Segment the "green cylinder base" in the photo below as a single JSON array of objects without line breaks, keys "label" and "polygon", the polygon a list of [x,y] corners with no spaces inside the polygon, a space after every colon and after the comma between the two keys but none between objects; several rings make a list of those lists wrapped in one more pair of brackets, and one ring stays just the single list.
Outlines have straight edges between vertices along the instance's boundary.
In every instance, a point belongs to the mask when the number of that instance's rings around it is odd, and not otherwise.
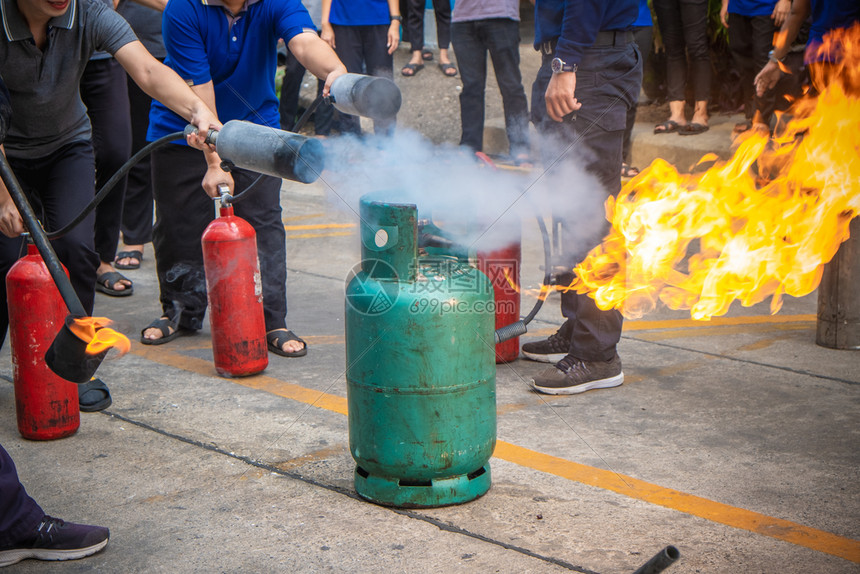
[{"label": "green cylinder base", "polygon": [[370,501],[381,505],[405,508],[426,508],[453,505],[471,501],[485,494],[491,486],[490,466],[487,462],[484,466],[471,473],[450,477],[419,482],[402,480],[396,478],[371,475],[362,468],[357,466],[354,475],[357,494]]}]

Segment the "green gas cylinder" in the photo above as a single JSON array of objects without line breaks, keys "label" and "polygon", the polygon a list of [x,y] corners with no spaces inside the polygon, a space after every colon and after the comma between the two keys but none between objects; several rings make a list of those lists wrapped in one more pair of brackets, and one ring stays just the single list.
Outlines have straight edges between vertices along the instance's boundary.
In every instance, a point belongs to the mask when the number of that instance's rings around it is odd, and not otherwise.
[{"label": "green gas cylinder", "polygon": [[377,503],[400,507],[433,507],[467,502],[487,493],[491,483],[489,460],[495,447],[496,435],[493,287],[484,274],[454,257],[418,257],[416,243],[416,205],[386,202],[365,195],[360,202],[362,260],[346,288],[346,368],[350,450],[356,463],[355,488],[360,496]]}]

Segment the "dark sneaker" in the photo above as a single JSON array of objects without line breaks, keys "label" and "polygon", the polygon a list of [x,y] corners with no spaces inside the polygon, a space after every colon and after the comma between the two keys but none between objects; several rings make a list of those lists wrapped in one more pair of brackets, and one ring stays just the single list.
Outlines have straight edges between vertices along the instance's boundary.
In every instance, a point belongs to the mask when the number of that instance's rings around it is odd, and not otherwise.
[{"label": "dark sneaker", "polygon": [[527,358],[539,362],[556,363],[563,359],[570,351],[570,334],[571,325],[569,321],[565,321],[555,334],[544,340],[540,341],[526,343],[522,345],[522,355]]},{"label": "dark sneaker", "polygon": [[611,361],[599,361],[595,362],[585,361],[569,356],[560,361],[556,366],[547,369],[538,375],[534,377],[533,385],[534,389],[545,394],[562,395],[581,393],[591,389],[608,388],[621,385],[624,379],[620,357],[616,354]]},{"label": "dark sneaker", "polygon": [[109,537],[109,529],[102,527],[67,523],[62,520],[45,515],[34,533],[10,547],[0,548],[0,567],[11,565],[28,558],[57,561],[77,559],[92,555],[102,549],[107,545]]}]

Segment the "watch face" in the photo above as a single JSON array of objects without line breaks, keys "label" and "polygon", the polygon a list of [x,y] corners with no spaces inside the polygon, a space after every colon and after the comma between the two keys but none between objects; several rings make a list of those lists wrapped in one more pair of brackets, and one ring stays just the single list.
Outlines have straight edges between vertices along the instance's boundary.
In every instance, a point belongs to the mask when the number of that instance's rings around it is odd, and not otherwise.
[{"label": "watch face", "polygon": [[563,70],[564,62],[559,58],[554,58],[551,62],[551,69],[553,73],[559,73]]}]

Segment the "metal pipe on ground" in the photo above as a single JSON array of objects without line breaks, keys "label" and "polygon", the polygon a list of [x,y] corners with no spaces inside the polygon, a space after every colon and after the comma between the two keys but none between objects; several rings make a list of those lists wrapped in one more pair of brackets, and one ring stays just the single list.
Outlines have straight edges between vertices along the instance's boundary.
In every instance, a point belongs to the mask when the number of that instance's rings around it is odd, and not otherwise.
[{"label": "metal pipe on ground", "polygon": [[675,547],[671,545],[666,547],[658,553],[642,566],[633,573],[635,574],[658,574],[674,563],[680,556],[679,550]]}]

